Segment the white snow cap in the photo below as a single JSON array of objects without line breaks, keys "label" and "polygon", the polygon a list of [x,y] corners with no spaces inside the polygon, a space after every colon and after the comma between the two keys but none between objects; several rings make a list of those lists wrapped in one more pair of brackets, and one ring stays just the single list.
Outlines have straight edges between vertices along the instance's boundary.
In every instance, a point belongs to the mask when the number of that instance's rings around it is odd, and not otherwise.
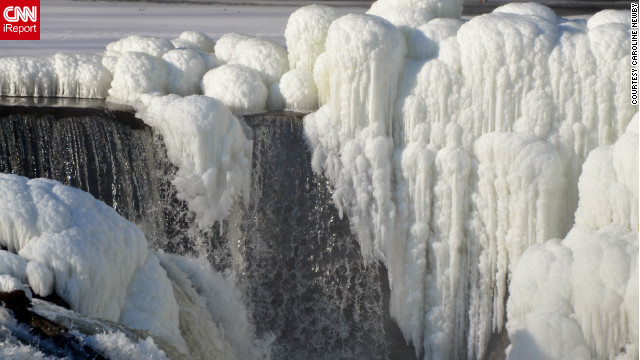
[{"label": "white snow cap", "polygon": [[288,20],[285,32],[286,43],[289,53],[288,58],[290,67],[292,70],[296,69],[312,71],[317,57],[325,50],[324,46],[328,29],[332,22],[340,16],[340,12],[331,7],[319,5],[309,5],[300,8],[291,14]]},{"label": "white snow cap", "polygon": [[409,37],[415,29],[435,18],[452,18],[459,19],[462,13],[463,0],[379,0],[373,3],[367,14],[379,16],[386,19],[398,27],[406,37]]},{"label": "white snow cap", "polygon": [[185,31],[177,38],[170,41],[177,48],[181,48],[190,49],[202,52],[209,53],[213,53],[214,51],[215,44],[211,38],[204,34],[199,32],[191,31]]},{"label": "white snow cap", "polygon": [[119,56],[114,68],[114,77],[109,92],[109,100],[116,102],[132,104],[136,102],[142,94],[153,93],[165,94],[167,90],[168,80],[168,71],[164,61],[160,58],[155,57],[146,53],[138,52],[124,52]]},{"label": "white snow cap", "polygon": [[286,51],[281,45],[269,40],[257,38],[250,38],[238,43],[234,50],[231,58],[228,63],[231,64],[239,64],[244,65],[257,71],[260,75],[267,86],[279,80],[282,75],[289,70],[288,56]]},{"label": "white snow cap", "polygon": [[26,271],[27,263],[24,259],[14,253],[3,250],[0,250],[0,274],[6,274],[16,278],[23,282],[27,282],[27,275]]},{"label": "white snow cap", "polygon": [[178,327],[178,307],[172,294],[172,287],[156,257],[147,251],[147,242],[141,231],[133,224],[119,216],[114,209],[95,199],[89,194],[51,180],[38,179],[32,180],[14,175],[0,174],[0,241],[0,245],[30,261],[26,268],[27,277],[37,293],[46,294],[51,287],[52,273],[54,291],[69,304],[72,310],[88,315],[122,323],[134,328],[147,330],[169,342],[179,349],[187,351]]},{"label": "white snow cap", "polygon": [[168,92],[184,96],[191,95],[200,93],[200,83],[204,74],[206,73],[208,69],[202,57],[197,51],[189,49],[176,49],[168,52],[162,56],[168,71]]},{"label": "white snow cap", "polygon": [[31,298],[31,294],[28,290],[20,280],[10,275],[6,274],[0,274],[0,292],[7,292],[5,293],[16,291],[23,291],[27,297]]},{"label": "white snow cap", "polygon": [[220,100],[223,103],[235,114],[245,114],[262,112],[266,110],[266,106],[268,91],[266,86],[258,72],[243,65],[235,64],[226,64],[208,71],[202,79],[202,88],[204,95]]},{"label": "white snow cap", "polygon": [[409,52],[407,57],[414,59],[428,59],[437,57],[439,52],[439,44],[446,39],[455,36],[458,30],[463,23],[459,20],[455,19],[438,18],[430,21],[426,24],[421,26],[415,30],[409,39],[408,44]]},{"label": "white snow cap", "polygon": [[587,21],[587,25],[589,29],[594,28],[601,25],[608,24],[616,23],[625,25],[629,28],[631,20],[630,12],[626,10],[604,10],[597,13],[590,17]]},{"label": "white snow cap", "polygon": [[168,40],[160,38],[141,35],[133,35],[111,43],[106,46],[107,51],[107,55],[114,54],[119,54],[125,52],[139,52],[148,54],[155,57],[160,57],[167,52],[175,48],[175,46]]},{"label": "white snow cap", "polygon": [[46,296],[50,295],[53,291],[54,283],[54,273],[45,265],[37,261],[29,261],[26,267],[26,271],[29,285],[34,292],[40,296]]},{"label": "white snow cap", "polygon": [[273,110],[311,111],[318,109],[318,96],[312,73],[304,70],[291,70],[283,75],[279,82],[273,84],[269,90],[269,94],[268,109]]},{"label": "white snow cap", "polygon": [[201,228],[209,228],[217,221],[221,221],[227,216],[236,197],[242,195],[246,204],[249,198],[249,183],[251,171],[252,142],[247,139],[238,120],[221,101],[205,96],[191,96],[183,98],[175,95],[163,96],[144,95],[136,108],[138,116],[162,134],[169,159],[179,168],[173,183],[177,189],[179,198],[187,202],[190,210],[196,213],[198,224]]},{"label": "white snow cap", "polygon": [[249,35],[234,33],[228,33],[219,38],[215,45],[215,53],[218,58],[222,63],[226,63],[230,61],[235,51],[236,46],[243,41],[254,38],[253,36]]}]

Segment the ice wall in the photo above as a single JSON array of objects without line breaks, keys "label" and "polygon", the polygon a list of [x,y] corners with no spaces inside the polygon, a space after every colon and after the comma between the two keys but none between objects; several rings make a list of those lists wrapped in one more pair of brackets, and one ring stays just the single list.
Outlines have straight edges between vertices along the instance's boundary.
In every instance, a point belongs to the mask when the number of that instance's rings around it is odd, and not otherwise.
[{"label": "ice wall", "polygon": [[508,357],[515,359],[545,356],[556,359],[588,358],[599,359],[632,359],[638,357],[638,204],[637,200],[638,182],[638,140],[636,115],[626,132],[612,145],[598,147],[589,154],[579,181],[579,205],[574,226],[563,240],[552,240],[532,247],[526,251],[514,272],[510,288],[507,329],[512,343]]},{"label": "ice wall", "polygon": [[[392,18],[407,38],[408,50],[398,50],[394,66],[389,63],[391,52],[379,59],[371,49],[389,49],[390,37],[383,31],[368,32],[363,24],[381,23],[379,18],[346,16],[331,23],[325,44],[326,52],[317,57],[313,71],[322,108],[305,118],[305,129],[313,154],[313,169],[326,175],[335,187],[334,201],[349,217],[354,231],[358,234],[364,259],[381,258],[387,265],[391,287],[391,311],[406,336],[426,358],[483,358],[490,334],[502,332],[511,275],[527,248],[568,234],[577,208],[578,179],[585,157],[597,146],[612,144],[621,136],[635,111],[629,100],[629,80],[624,71],[629,60],[628,14],[608,11],[587,21],[557,18],[551,10],[538,4],[511,4],[464,22],[446,19],[423,19],[410,26]],[[628,204],[618,210],[594,204],[593,213],[611,212],[613,216],[634,218]],[[340,53],[336,42],[354,54],[369,46],[370,57]],[[600,191],[601,198],[618,199],[617,190]],[[637,194],[630,194],[630,201],[637,204]],[[380,69],[376,76],[369,76],[371,69]]]}]

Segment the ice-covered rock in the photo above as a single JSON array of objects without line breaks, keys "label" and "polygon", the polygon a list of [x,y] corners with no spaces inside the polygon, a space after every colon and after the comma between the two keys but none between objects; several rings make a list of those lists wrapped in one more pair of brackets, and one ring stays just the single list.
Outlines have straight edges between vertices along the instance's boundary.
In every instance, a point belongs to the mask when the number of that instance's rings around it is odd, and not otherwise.
[{"label": "ice-covered rock", "polygon": [[165,94],[168,87],[168,80],[169,76],[167,67],[164,61],[160,58],[141,52],[124,52],[119,56],[114,68],[112,85],[108,92],[110,101],[132,104],[136,102],[142,94],[154,93],[159,94]]},{"label": "ice-covered rock", "polygon": [[174,94],[186,96],[200,93],[200,83],[204,75],[207,71],[208,67],[201,55],[197,51],[188,49],[176,49],[168,52],[162,56],[168,71],[168,92]]},{"label": "ice-covered rock", "polygon": [[185,31],[180,34],[178,38],[171,40],[171,42],[177,49],[181,48],[190,49],[206,53],[213,53],[215,48],[215,44],[212,39],[205,34],[199,32],[193,31]]},{"label": "ice-covered rock", "polygon": [[340,16],[339,11],[331,7],[319,5],[309,5],[300,8],[291,14],[288,20],[285,35],[288,52],[288,59],[291,70],[297,69],[301,70],[312,71],[317,57],[325,51],[324,45],[328,29],[332,22]]},{"label": "ice-covered rock", "polygon": [[243,65],[235,64],[226,64],[208,71],[202,79],[202,90],[205,95],[219,100],[223,103],[235,114],[245,114],[261,112],[266,110],[266,106],[268,90],[262,78],[258,72]]},{"label": "ice-covered rock", "polygon": [[237,118],[233,116],[224,102],[205,96],[191,96],[183,98],[175,95],[163,96],[144,95],[137,107],[137,116],[159,131],[163,138],[169,159],[178,166],[178,172],[172,182],[176,186],[179,198],[187,202],[190,210],[197,215],[198,226],[204,229],[209,228],[217,221],[222,221],[228,214],[235,199],[242,196],[245,202],[249,200],[249,183],[251,171],[252,142],[247,139]]},{"label": "ice-covered rock", "polygon": [[51,288],[70,305],[72,309],[81,313],[122,323],[135,328],[147,330],[186,352],[186,347],[178,326],[178,307],[173,296],[172,287],[156,257],[148,252],[146,239],[137,227],[119,216],[114,209],[95,199],[89,194],[54,181],[41,179],[29,180],[20,176],[1,174],[0,179],[0,232],[0,245],[29,261],[26,268],[27,277],[37,293],[46,294]]},{"label": "ice-covered rock", "polygon": [[291,70],[283,75],[279,82],[272,84],[269,90],[268,109],[273,110],[312,111],[318,109],[318,100],[317,89],[314,82],[312,73],[304,70]]}]

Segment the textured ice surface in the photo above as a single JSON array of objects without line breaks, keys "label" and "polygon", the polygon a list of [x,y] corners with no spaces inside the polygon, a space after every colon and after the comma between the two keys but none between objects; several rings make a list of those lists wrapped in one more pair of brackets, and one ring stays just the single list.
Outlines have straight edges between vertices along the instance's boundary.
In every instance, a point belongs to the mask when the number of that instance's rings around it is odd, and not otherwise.
[{"label": "textured ice surface", "polygon": [[611,359],[619,355],[631,358],[638,357],[638,298],[638,204],[637,200],[638,178],[638,140],[636,115],[626,131],[613,145],[597,147],[588,155],[579,182],[579,202],[574,226],[563,241],[553,240],[527,250],[513,275],[510,290],[507,327],[512,341],[510,358],[518,359],[527,354],[539,354],[560,359],[582,358]]},{"label": "textured ice surface", "polygon": [[318,97],[316,85],[315,85],[312,72],[297,69],[289,71],[283,75],[279,82],[272,84],[269,90],[268,109],[273,110],[311,111],[318,109]]},{"label": "textured ice surface", "polygon": [[312,71],[317,57],[325,50],[325,41],[328,29],[332,22],[341,15],[337,10],[328,6],[314,5],[308,5],[300,8],[291,14],[287,23],[285,34],[287,45],[289,66],[292,70],[297,69],[301,70]]},{"label": "textured ice surface", "polygon": [[120,217],[114,210],[86,193],[51,180],[31,180],[13,175],[0,176],[1,197],[0,220],[1,245],[31,262],[26,267],[27,277],[36,292],[45,294],[52,287],[74,310],[83,314],[118,322],[140,329],[145,329],[170,342],[179,349],[186,350],[178,326],[178,307],[172,295],[171,285],[156,257],[148,252],[146,238],[136,226]]},{"label": "textured ice surface", "polygon": [[[619,12],[605,12],[588,21],[557,18],[551,10],[538,4],[510,4],[461,24],[458,20],[436,19],[426,23],[428,16],[405,11],[408,4],[388,1],[376,4],[373,10],[402,28],[408,39],[408,60],[402,55],[392,61],[390,52],[378,58],[394,42],[381,31],[368,31],[380,22],[351,15],[338,19],[330,26],[324,53],[317,58],[313,71],[321,108],[305,118],[305,130],[313,150],[313,169],[326,175],[334,186],[334,202],[348,214],[365,258],[381,258],[387,265],[391,287],[391,312],[406,336],[426,358],[448,358],[483,357],[490,334],[503,331],[510,278],[528,248],[540,248],[549,239],[565,237],[575,219],[577,225],[597,228],[611,223],[637,231],[637,136],[623,134],[636,110],[629,102],[629,79],[624,70],[629,60],[628,16]],[[610,329],[611,335],[593,330],[622,318],[599,319],[617,313],[588,305],[579,305],[591,309],[582,321],[572,322],[554,313],[531,321],[539,339],[519,332],[520,344],[548,343],[551,357],[568,358],[590,354],[597,358],[614,357],[625,345],[629,354],[637,349],[637,341],[631,341],[633,328]],[[633,248],[617,246],[623,250],[606,255],[623,263],[623,274],[632,274],[635,259],[625,260]],[[627,235],[611,230],[596,230],[596,236],[626,242]],[[578,207],[578,189],[592,192]],[[624,280],[617,296],[631,299]],[[535,354],[514,346],[513,356]],[[583,168],[583,163],[592,150],[594,159]],[[586,287],[599,295],[606,290]],[[385,69],[374,72],[380,77],[370,76],[370,69]],[[350,49],[350,54],[340,53],[339,48]],[[521,292],[533,296],[531,287]],[[367,55],[359,55],[361,49],[368,49]],[[618,141],[614,147],[599,148]],[[594,326],[586,318],[596,318]]]},{"label": "textured ice surface", "polygon": [[462,13],[462,0],[456,0],[446,1],[438,0],[379,0],[373,3],[367,14],[379,16],[386,19],[395,25],[405,36],[409,37],[415,29],[435,18],[452,18],[459,19]]},{"label": "textured ice surface", "polygon": [[259,73],[255,70],[239,64],[224,64],[207,72],[202,79],[202,88],[204,95],[217,99],[226,105],[233,114],[243,114],[261,112],[266,110],[268,91],[267,87],[264,82]]},{"label": "textured ice surface", "polygon": [[190,210],[196,213],[199,227],[208,229],[217,221],[222,221],[228,213],[236,197],[242,196],[246,203],[249,196],[249,180],[251,168],[251,142],[246,137],[239,122],[221,101],[205,96],[180,97],[176,95],[161,96],[145,95],[138,106],[136,115],[160,132],[167,148],[168,158],[180,168],[172,181],[177,189],[179,198],[187,201]]},{"label": "textured ice surface", "polygon": [[0,95],[9,96],[56,97],[101,98],[106,97],[112,77],[110,72],[101,64],[102,57],[98,55],[83,55],[58,54],[39,58],[21,57],[12,57],[0,58]]}]

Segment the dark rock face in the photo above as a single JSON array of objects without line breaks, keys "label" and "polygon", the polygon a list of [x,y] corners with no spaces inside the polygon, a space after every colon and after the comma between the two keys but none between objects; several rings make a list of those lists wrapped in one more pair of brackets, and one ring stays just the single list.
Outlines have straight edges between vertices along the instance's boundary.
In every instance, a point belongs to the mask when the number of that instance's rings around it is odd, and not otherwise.
[{"label": "dark rock face", "polygon": [[82,343],[80,339],[70,334],[69,329],[42,316],[29,310],[31,303],[29,299],[22,290],[8,292],[0,292],[0,301],[1,305],[10,310],[15,317],[18,323],[25,325],[28,330],[29,335],[21,334],[15,334],[19,340],[27,344],[38,348],[45,354],[49,356],[78,359],[107,360],[104,356]]}]

